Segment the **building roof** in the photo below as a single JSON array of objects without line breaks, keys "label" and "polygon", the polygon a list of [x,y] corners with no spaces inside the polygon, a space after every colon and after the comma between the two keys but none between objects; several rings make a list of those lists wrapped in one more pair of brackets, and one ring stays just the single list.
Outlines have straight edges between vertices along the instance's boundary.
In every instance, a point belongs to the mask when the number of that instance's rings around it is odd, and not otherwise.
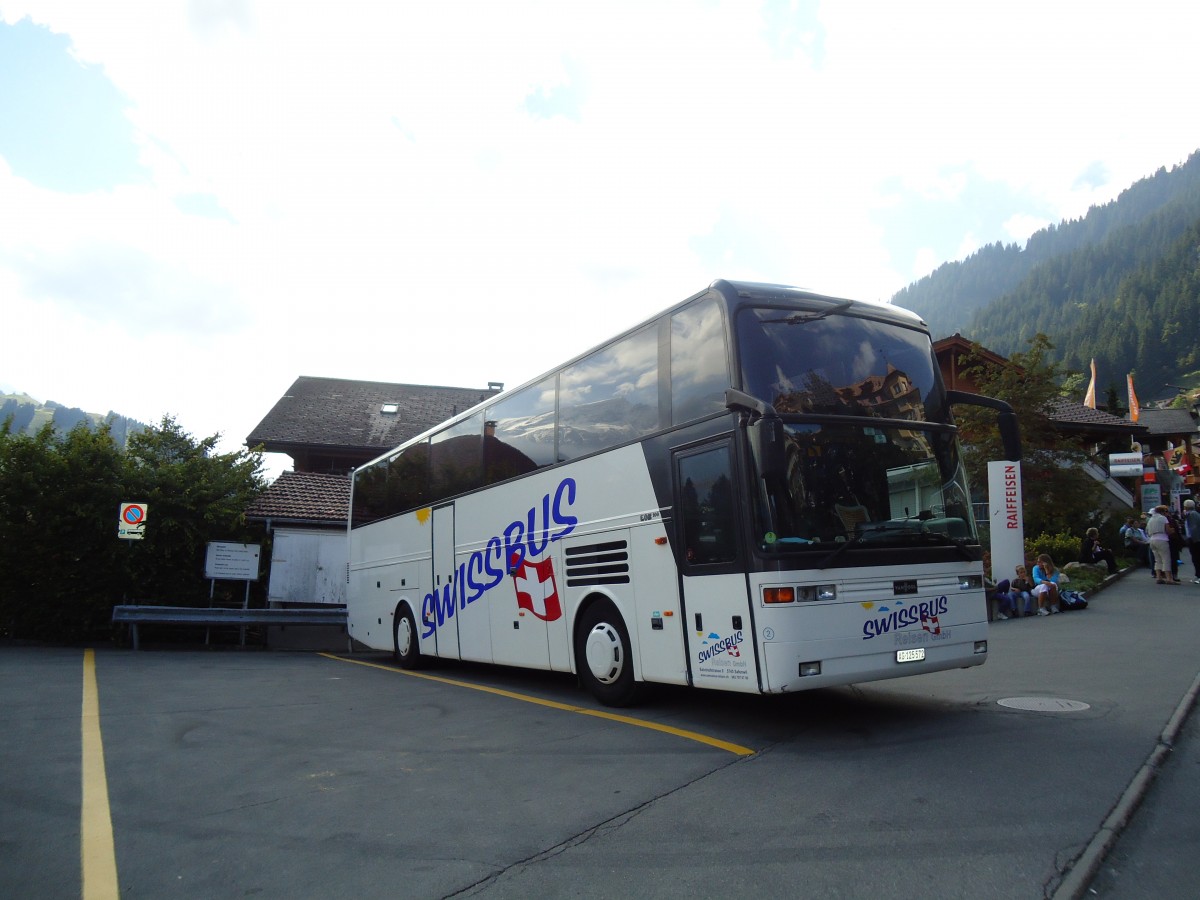
[{"label": "building roof", "polygon": [[1009,366],[1013,364],[1006,358],[1001,356],[956,332],[952,335],[933,342],[934,352],[940,357],[944,354],[953,354],[957,356],[976,356],[980,362],[1001,366]]},{"label": "building roof", "polygon": [[1104,410],[1094,409],[1072,400],[1062,398],[1051,401],[1047,413],[1056,426],[1065,431],[1081,431],[1136,435],[1145,434],[1144,422],[1135,423],[1127,419],[1116,416]]},{"label": "building roof", "polygon": [[1151,436],[1171,437],[1182,436],[1196,436],[1199,429],[1197,419],[1189,409],[1165,408],[1167,409],[1141,408],[1139,415],[1139,424],[1146,426]]},{"label": "building roof", "polygon": [[471,388],[415,385],[305,376],[300,376],[246,439],[247,446],[263,445],[267,452],[291,453],[298,449],[333,448],[366,453],[369,457],[395,446],[499,392],[499,387]]},{"label": "building roof", "polygon": [[246,511],[247,517],[254,520],[283,519],[295,524],[301,523],[345,525],[348,517],[350,500],[350,480],[348,476],[284,471],[263,494],[259,495]]}]

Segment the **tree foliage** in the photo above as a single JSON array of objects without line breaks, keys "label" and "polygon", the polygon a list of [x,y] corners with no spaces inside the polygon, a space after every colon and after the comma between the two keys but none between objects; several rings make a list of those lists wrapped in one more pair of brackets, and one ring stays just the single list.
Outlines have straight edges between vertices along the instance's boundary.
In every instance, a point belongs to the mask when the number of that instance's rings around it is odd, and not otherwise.
[{"label": "tree foliage", "polygon": [[[1049,358],[1053,346],[1045,335],[1039,333],[1030,340],[1028,350],[1011,355],[1007,366],[988,364],[978,352],[965,358],[967,371],[981,393],[1008,402],[1016,412],[1021,432],[1024,517],[1026,533],[1079,533],[1092,524],[1099,506],[1101,486],[1082,469],[1088,457],[1083,445],[1057,428],[1049,416],[1052,402],[1061,395],[1060,370]],[[1005,458],[993,412],[972,407],[956,408],[969,479],[975,484],[987,484],[987,461]]]},{"label": "tree foliage", "polygon": [[[217,435],[197,441],[168,416],[157,426],[131,436],[127,452],[117,445],[107,424],[94,430],[82,423],[62,434],[48,423],[35,434],[14,432],[9,421],[0,426],[0,573],[0,632],[23,638],[72,641],[108,632],[112,607],[122,601],[188,605],[207,603],[208,585],[203,576],[206,547],[209,540],[259,542],[262,531],[246,523],[243,512],[264,486],[261,454],[250,452],[216,453]],[[146,502],[150,508],[144,540],[118,540],[117,521],[121,502]]]}]

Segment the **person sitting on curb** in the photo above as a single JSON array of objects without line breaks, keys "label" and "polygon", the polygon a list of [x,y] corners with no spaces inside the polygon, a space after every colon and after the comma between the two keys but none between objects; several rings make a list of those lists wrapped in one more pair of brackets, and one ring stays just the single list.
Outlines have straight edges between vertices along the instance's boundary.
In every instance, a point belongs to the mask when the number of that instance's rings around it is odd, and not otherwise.
[{"label": "person sitting on curb", "polygon": [[1059,612],[1059,584],[1063,579],[1063,573],[1057,568],[1049,555],[1044,553],[1039,555],[1032,574],[1034,583],[1033,594],[1038,600],[1039,607],[1037,615],[1044,616]]},{"label": "person sitting on curb", "polygon": [[1105,563],[1109,575],[1117,574],[1118,568],[1112,550],[1104,547],[1100,542],[1098,528],[1092,527],[1087,530],[1081,544],[1079,562],[1090,565],[1096,565],[1102,562]]},{"label": "person sitting on curb", "polygon": [[1014,605],[1023,617],[1028,617],[1034,614],[1032,593],[1034,585],[1027,573],[1026,565],[1016,565],[1015,570],[1015,578],[1011,581],[1010,590],[1014,601]]},{"label": "person sitting on curb", "polygon": [[1014,598],[1010,591],[1010,582],[1007,578],[994,585],[990,580],[985,578],[985,594],[990,605],[993,601],[997,604],[995,617],[1000,620],[1006,620],[1016,615]]}]

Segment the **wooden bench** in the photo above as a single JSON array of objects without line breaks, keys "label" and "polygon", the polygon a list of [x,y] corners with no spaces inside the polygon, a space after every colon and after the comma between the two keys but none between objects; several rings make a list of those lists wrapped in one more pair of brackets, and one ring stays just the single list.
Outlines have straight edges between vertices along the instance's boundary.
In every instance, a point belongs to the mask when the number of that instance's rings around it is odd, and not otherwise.
[{"label": "wooden bench", "polygon": [[208,608],[197,608],[145,605],[118,605],[113,608],[112,623],[129,625],[134,651],[139,649],[138,626],[144,624],[158,625],[225,626],[239,626],[241,643],[245,643],[245,627],[249,625],[333,625],[345,627],[348,621],[345,606],[331,605],[327,608],[271,608],[261,609],[212,607]]}]

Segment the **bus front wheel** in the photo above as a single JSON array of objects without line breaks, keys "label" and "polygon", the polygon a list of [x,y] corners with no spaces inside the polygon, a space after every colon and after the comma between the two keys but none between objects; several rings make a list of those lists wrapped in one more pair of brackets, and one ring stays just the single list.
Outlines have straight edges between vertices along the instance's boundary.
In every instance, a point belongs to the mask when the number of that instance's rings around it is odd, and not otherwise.
[{"label": "bus front wheel", "polygon": [[620,615],[612,604],[606,601],[598,601],[585,611],[576,633],[575,657],[578,674],[585,687],[602,703],[609,706],[626,706],[634,700],[638,686],[634,679],[631,649],[627,630]]},{"label": "bus front wheel", "polygon": [[397,609],[394,621],[394,660],[402,669],[420,669],[423,659],[420,652],[418,635],[415,620],[410,608],[405,603]]}]

